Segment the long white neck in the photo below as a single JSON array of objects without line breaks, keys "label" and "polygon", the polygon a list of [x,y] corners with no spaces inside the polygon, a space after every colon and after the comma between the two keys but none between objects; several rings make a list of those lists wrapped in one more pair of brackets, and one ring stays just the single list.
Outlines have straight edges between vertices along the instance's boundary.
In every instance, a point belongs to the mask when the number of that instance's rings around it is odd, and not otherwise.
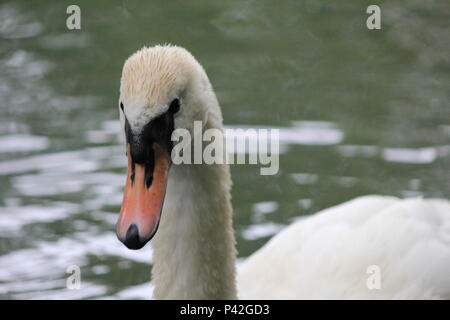
[{"label": "long white neck", "polygon": [[232,184],[228,165],[178,165],[171,168],[166,196],[159,229],[152,241],[154,250],[153,257],[152,280],[155,287],[154,294],[156,299],[236,299],[235,268],[235,242],[232,225],[232,213],[230,189]]}]

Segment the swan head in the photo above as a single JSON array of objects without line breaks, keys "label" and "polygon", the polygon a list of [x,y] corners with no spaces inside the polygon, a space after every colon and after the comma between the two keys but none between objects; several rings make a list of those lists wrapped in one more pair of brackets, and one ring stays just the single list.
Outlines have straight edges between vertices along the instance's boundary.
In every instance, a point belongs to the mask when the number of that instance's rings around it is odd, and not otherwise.
[{"label": "swan head", "polygon": [[[129,57],[124,65],[121,77],[119,107],[120,117],[125,136],[128,161],[128,172],[122,205],[116,231],[118,237],[129,249],[141,249],[153,236],[157,230],[162,210],[171,162],[170,157],[173,146],[171,136],[175,129],[184,128],[192,132],[194,121],[213,122],[215,118],[221,122],[220,109],[206,74],[201,66],[187,50],[174,46],[155,46],[141,49]],[[217,115],[209,119],[205,118],[209,114]]]}]

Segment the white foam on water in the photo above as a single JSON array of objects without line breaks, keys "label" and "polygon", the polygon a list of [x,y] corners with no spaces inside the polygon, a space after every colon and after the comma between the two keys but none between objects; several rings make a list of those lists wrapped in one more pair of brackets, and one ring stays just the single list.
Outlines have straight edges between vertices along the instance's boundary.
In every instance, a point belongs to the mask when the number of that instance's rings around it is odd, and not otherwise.
[{"label": "white foam on water", "polygon": [[38,151],[47,149],[50,145],[50,141],[47,137],[30,135],[26,134],[14,134],[8,135],[0,136],[0,153],[23,152]]},{"label": "white foam on water", "polygon": [[118,299],[122,300],[127,299],[134,299],[147,300],[152,299],[153,295],[154,287],[150,281],[146,283],[130,287],[121,291],[114,295],[110,297],[105,298],[108,299]]},{"label": "white foam on water", "polygon": [[45,206],[43,205],[21,205],[0,207],[0,231],[3,234],[14,234],[16,235],[21,234],[22,228],[26,225],[37,223],[52,222],[66,218],[73,213],[80,211],[80,206],[72,203],[60,201],[62,202],[54,202]]},{"label": "white foam on water", "polygon": [[241,232],[242,237],[246,240],[256,240],[261,238],[265,238],[273,235],[277,233],[285,227],[285,225],[273,223],[274,222],[266,222],[268,223],[255,224],[251,225],[245,229]]},{"label": "white foam on water", "polygon": [[[248,153],[248,148],[246,148],[244,138],[253,143],[257,143],[258,141],[252,141],[256,138],[245,134],[245,131],[249,129],[259,130],[260,129],[271,130],[275,129],[279,130],[280,153],[284,153],[287,151],[286,147],[293,145],[314,145],[319,146],[340,144],[344,137],[344,134],[335,123],[322,121],[294,121],[290,127],[258,126],[243,125],[229,126],[225,126],[225,129],[242,129],[243,132],[236,131],[232,132],[236,135],[225,137],[228,139],[236,137],[236,153]],[[270,145],[270,134],[268,134],[265,141],[259,141],[262,144]]]},{"label": "white foam on water", "polygon": [[265,202],[261,202],[255,203],[252,207],[253,215],[251,220],[255,223],[261,223],[265,220],[265,216],[277,210],[279,207],[278,203],[274,201],[263,201]]},{"label": "white foam on water", "polygon": [[319,177],[317,174],[309,173],[295,173],[291,174],[292,179],[298,184],[303,185],[311,184],[311,185],[316,183],[318,181]]},{"label": "white foam on water", "polygon": [[55,173],[51,172],[47,174],[47,173],[32,175],[24,175],[15,177],[11,179],[13,185],[22,195],[29,196],[45,196],[58,195],[67,193],[84,191],[87,186],[91,186],[90,192],[99,196],[111,194],[120,189],[124,183],[124,175],[104,172],[97,172],[88,174],[82,173]]},{"label": "white foam on water", "polygon": [[[74,172],[89,172],[98,169],[100,166],[99,162],[107,160],[113,155],[123,153],[123,147],[117,146],[104,146],[100,147],[93,147],[80,150],[59,152],[20,158],[18,159],[3,161],[0,162],[0,175],[4,175],[19,174],[34,171],[38,171],[55,173]],[[124,168],[126,165],[126,159],[123,163]]]},{"label": "white foam on water", "polygon": [[438,155],[436,148],[430,147],[425,148],[415,148],[417,149],[409,148],[384,148],[382,156],[385,161],[392,162],[404,163],[417,164],[426,164],[434,162]]},{"label": "white foam on water", "polygon": [[[82,268],[88,265],[88,256],[112,256],[119,257],[125,261],[133,261],[150,265],[152,257],[152,251],[149,245],[138,251],[129,250],[117,239],[116,234],[112,231],[105,234],[94,235],[90,232],[76,232],[69,237],[65,237],[53,242],[44,241],[38,242],[34,248],[19,249],[0,256],[0,295],[7,295],[15,298],[58,299],[58,294],[62,294],[59,299],[78,299],[104,295],[107,287],[81,280],[82,290],[67,290],[66,285],[66,280],[69,275],[65,273],[68,266],[76,265]],[[104,274],[108,272],[102,264],[92,267],[92,273],[97,274]]]}]

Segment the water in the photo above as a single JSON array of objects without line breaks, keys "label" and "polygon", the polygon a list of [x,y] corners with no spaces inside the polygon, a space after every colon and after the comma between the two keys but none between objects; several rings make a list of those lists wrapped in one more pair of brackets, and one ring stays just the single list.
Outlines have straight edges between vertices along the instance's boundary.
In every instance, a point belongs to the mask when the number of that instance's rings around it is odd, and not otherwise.
[{"label": "water", "polygon": [[[181,1],[124,2],[78,1],[82,11],[82,31],[68,31],[65,27],[66,3],[55,1],[1,1],[0,9],[0,298],[19,299],[149,298],[152,290],[150,283],[151,253],[150,245],[137,252],[128,250],[115,238],[114,227],[119,211],[126,170],[126,160],[120,138],[117,105],[119,79],[123,62],[130,54],[144,45],[174,43],[188,48],[207,70],[222,106],[226,125],[232,127],[279,127],[282,143],[279,175],[262,177],[257,166],[232,166],[234,221],[240,260],[244,259],[286,225],[299,218],[360,195],[379,194],[402,196],[448,197],[450,189],[450,120],[448,115],[450,78],[448,27],[449,5],[446,1],[382,1],[382,31],[370,31],[365,28],[367,1],[348,1],[344,4],[325,1],[230,1],[213,3],[203,0],[191,1],[189,6]],[[66,290],[66,268],[71,265],[81,266],[82,289]]]}]

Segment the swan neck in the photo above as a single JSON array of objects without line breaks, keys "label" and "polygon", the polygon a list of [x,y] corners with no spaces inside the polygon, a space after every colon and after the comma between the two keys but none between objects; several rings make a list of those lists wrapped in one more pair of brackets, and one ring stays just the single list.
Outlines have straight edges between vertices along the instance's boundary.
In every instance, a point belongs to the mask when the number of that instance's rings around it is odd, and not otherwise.
[{"label": "swan neck", "polygon": [[235,242],[232,225],[232,213],[230,189],[232,184],[228,165],[180,165],[171,167],[167,192],[159,229],[153,241],[153,257],[152,280],[155,287],[154,294],[156,299],[236,299],[235,268]]}]

